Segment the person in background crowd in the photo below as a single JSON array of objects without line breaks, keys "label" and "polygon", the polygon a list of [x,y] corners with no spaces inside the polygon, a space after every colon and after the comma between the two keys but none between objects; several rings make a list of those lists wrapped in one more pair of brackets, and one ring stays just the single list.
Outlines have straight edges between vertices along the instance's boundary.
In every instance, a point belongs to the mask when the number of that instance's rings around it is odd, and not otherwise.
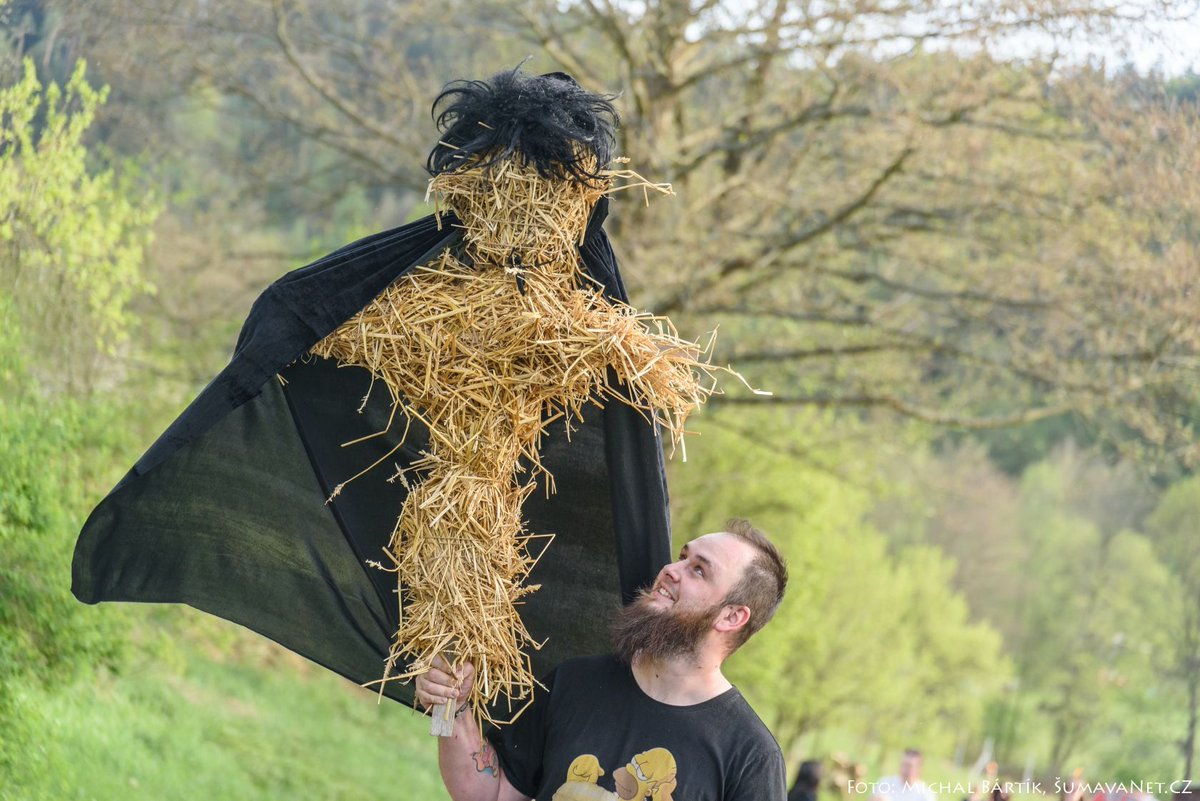
[{"label": "person in background crowd", "polygon": [[916,748],[906,748],[902,756],[899,775],[883,777],[877,784],[876,791],[872,801],[936,801],[936,796],[927,787],[922,778],[923,754]]},{"label": "person in background crowd", "polygon": [[801,764],[795,781],[787,797],[787,801],[816,801],[818,792],[822,777],[822,769],[821,762],[816,760],[809,760]]}]

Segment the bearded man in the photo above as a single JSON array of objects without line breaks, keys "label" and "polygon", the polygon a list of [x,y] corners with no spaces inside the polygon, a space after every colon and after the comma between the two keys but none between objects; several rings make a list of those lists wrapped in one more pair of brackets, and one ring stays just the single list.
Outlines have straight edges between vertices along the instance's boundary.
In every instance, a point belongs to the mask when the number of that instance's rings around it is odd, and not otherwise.
[{"label": "bearded man", "polygon": [[[678,560],[662,568],[652,586],[616,614],[612,626],[615,654],[566,660],[544,678],[529,708],[512,724],[484,735],[462,705],[451,737],[439,738],[439,768],[453,801],[673,801],[784,801],[786,790],[784,764],[777,741],[721,670],[724,660],[770,620],[783,597],[787,581],[786,565],[775,546],[746,520],[730,520],[722,531],[698,537],[683,546]],[[416,681],[416,699],[427,707],[468,699],[475,668],[466,663],[453,670],[442,660]]]}]

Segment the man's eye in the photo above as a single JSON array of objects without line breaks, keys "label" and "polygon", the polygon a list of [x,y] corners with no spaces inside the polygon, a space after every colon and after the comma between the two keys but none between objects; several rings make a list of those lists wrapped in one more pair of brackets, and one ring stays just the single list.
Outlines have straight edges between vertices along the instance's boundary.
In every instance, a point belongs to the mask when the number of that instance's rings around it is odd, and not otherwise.
[{"label": "man's eye", "polygon": [[704,574],[703,568],[699,566],[697,566],[693,568],[696,573],[701,576],[705,575]]}]

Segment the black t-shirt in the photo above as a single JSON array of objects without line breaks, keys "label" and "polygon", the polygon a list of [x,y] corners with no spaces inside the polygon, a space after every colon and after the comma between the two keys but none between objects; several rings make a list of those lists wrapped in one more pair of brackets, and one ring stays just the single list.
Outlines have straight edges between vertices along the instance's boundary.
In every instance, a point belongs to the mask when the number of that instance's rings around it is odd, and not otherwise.
[{"label": "black t-shirt", "polygon": [[670,706],[650,698],[639,688],[628,665],[612,655],[568,659],[542,681],[548,690],[538,691],[532,704],[514,724],[489,734],[509,783],[522,794],[547,801],[784,801],[786,791],[784,764],[778,743],[736,688],[693,706]]}]

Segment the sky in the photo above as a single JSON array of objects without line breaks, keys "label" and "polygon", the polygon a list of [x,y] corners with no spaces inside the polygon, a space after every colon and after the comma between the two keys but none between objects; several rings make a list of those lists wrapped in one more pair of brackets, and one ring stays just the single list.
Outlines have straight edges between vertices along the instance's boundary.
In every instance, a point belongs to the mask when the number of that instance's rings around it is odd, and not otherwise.
[{"label": "sky", "polygon": [[1109,68],[1115,68],[1126,62],[1132,62],[1141,73],[1155,68],[1170,78],[1191,71],[1200,73],[1200,16],[1189,19],[1156,25],[1150,35],[1130,35],[1121,43],[1068,44],[1063,50],[1068,56],[1084,58],[1089,56],[1103,58]]},{"label": "sky", "polygon": [[[1054,25],[1055,33],[1025,29],[1001,35],[997,33],[984,45],[990,53],[999,58],[1028,58],[1057,52],[1063,65],[1084,62],[1102,62],[1110,74],[1130,63],[1140,72],[1158,71],[1167,77],[1176,77],[1191,71],[1200,74],[1200,0],[1101,0],[1095,3],[1082,3],[1084,7],[1118,6],[1121,12],[1131,17],[1140,12],[1151,18],[1164,16],[1167,8],[1178,18],[1170,21],[1133,21],[1113,23],[1113,30],[1106,32],[1090,31],[1062,20]],[[898,26],[896,18],[886,16],[881,23],[865,22],[861,33],[882,37],[884,42],[875,49],[882,55],[899,55],[911,49],[913,40],[902,33],[907,27],[920,32],[924,21],[918,14],[903,17]],[[925,39],[922,46],[931,49],[947,47],[968,53],[978,51],[980,42],[972,38],[945,40]],[[971,0],[944,0],[950,4],[943,9],[962,6]],[[953,19],[953,13],[943,18]]]}]

